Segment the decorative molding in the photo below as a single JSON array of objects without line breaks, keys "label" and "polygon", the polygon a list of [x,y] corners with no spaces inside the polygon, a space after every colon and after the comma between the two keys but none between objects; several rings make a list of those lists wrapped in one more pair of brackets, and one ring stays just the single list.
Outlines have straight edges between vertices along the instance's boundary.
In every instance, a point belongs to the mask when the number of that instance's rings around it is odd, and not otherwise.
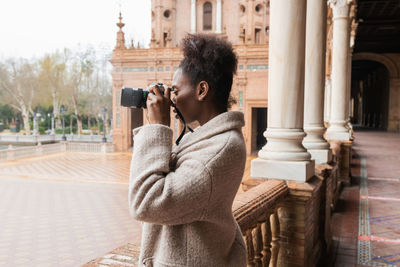
[{"label": "decorative molding", "polygon": [[268,65],[247,65],[247,70],[266,70],[268,69]]},{"label": "decorative molding", "polygon": [[354,17],[351,21],[350,31],[351,29],[350,36],[350,48],[353,49],[354,47],[355,41],[358,25],[358,24],[355,19]]},{"label": "decorative molding", "polygon": [[118,26],[119,30],[117,33],[117,42],[115,48],[115,49],[119,49],[123,50],[126,49],[125,42],[124,32],[122,30],[125,24],[122,21],[122,16],[120,11],[119,16],[119,21],[116,25]]},{"label": "decorative molding", "polygon": [[354,54],[352,59],[353,61],[358,60],[369,60],[378,62],[382,64],[389,70],[390,78],[393,79],[400,78],[400,67],[398,67],[395,61],[387,55],[383,54],[372,53],[362,52],[363,53],[358,53]]},{"label": "decorative molding", "polygon": [[148,72],[148,68],[146,67],[135,67],[131,68],[123,68],[123,72]]},{"label": "decorative molding", "polygon": [[333,12],[333,19],[344,18],[345,18],[349,17],[350,7],[353,3],[353,0],[328,0],[328,3],[331,8]]},{"label": "decorative molding", "polygon": [[352,3],[350,8],[350,12],[349,14],[350,20],[352,20],[356,18],[357,10],[357,5],[356,3]]}]

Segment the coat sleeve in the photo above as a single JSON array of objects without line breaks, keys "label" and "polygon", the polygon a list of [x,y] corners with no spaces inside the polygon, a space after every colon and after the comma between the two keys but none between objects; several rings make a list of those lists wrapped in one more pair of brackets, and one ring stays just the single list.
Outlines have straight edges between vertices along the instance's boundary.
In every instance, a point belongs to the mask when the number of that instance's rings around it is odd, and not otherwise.
[{"label": "coat sleeve", "polygon": [[170,171],[170,164],[172,145],[172,130],[166,126],[153,124],[144,126],[137,134],[134,139],[134,146],[130,173],[129,196],[129,203],[130,213],[135,219],[156,224],[164,224],[173,225],[189,223],[201,219],[208,205],[211,192],[212,183],[210,174],[207,168],[202,163],[195,159],[185,159],[176,170]]}]

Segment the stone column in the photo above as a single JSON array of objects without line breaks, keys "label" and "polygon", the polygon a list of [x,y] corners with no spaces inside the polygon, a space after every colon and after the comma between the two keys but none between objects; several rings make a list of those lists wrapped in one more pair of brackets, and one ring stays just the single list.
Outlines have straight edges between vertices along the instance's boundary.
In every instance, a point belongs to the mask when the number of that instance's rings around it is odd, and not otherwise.
[{"label": "stone column", "polygon": [[331,113],[330,124],[325,137],[329,140],[341,140],[346,141],[350,139],[350,134],[348,130],[345,126],[347,117],[346,110],[346,104],[347,81],[348,54],[349,52],[349,11],[352,0],[328,0],[329,3],[333,11],[333,40],[332,63],[332,72],[331,77],[332,81],[331,104]]},{"label": "stone column", "polygon": [[222,5],[221,1],[223,0],[217,0],[216,9],[216,33],[218,34],[222,33]]},{"label": "stone column", "polygon": [[192,33],[196,33],[196,0],[191,0],[191,28],[190,32]]},{"label": "stone column", "polygon": [[325,131],[324,122],[324,98],[325,76],[326,31],[326,25],[327,7],[325,2],[320,0],[307,0],[306,44],[305,71],[305,87],[304,130],[307,134],[303,141],[303,144],[316,162],[320,164],[330,162],[332,158],[332,154],[329,145],[323,136]]},{"label": "stone column", "polygon": [[251,177],[305,181],[314,175],[314,161],[311,160],[311,156],[303,146],[302,142],[305,135],[303,128],[304,96],[305,41],[306,7],[306,0],[270,0],[270,34],[269,51],[268,118],[268,128],[264,134],[267,139],[267,143],[259,153],[259,157],[251,162]]},{"label": "stone column", "polygon": [[352,128],[353,128],[350,118],[351,114],[351,108],[350,110],[351,102],[351,96],[352,64],[352,59],[354,48],[356,33],[356,32],[358,25],[355,21],[356,8],[355,4],[351,6],[349,24],[349,49],[347,70],[347,81],[346,102],[347,100],[346,109],[346,116],[347,126],[349,130],[351,135],[351,139],[353,139],[353,132]]},{"label": "stone column", "polygon": [[347,66],[347,71],[346,90],[346,107],[345,112],[347,127],[350,127],[350,109],[351,91],[351,82],[352,64],[352,49],[353,48],[349,47],[348,59]]},{"label": "stone column", "polygon": [[325,94],[324,113],[324,122],[328,124],[330,120],[331,102],[331,81],[330,76],[327,76],[325,82]]}]

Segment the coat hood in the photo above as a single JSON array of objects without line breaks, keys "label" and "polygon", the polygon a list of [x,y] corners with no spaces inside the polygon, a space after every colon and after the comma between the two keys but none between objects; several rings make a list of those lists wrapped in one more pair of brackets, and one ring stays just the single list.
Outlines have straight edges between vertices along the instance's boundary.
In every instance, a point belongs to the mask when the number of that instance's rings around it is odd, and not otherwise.
[{"label": "coat hood", "polygon": [[201,140],[209,138],[218,134],[232,130],[236,130],[240,131],[243,126],[245,125],[243,112],[239,111],[229,111],[221,114],[213,118],[203,125],[196,128],[193,133],[189,132],[185,134],[185,135],[178,146],[181,150],[188,146],[192,144]]}]

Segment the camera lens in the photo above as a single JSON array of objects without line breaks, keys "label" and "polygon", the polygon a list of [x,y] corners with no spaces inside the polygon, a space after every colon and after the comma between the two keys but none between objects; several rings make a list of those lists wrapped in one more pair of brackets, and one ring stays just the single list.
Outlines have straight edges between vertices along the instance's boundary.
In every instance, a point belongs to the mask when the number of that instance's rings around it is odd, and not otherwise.
[{"label": "camera lens", "polygon": [[133,108],[146,108],[146,102],[148,94],[148,91],[146,91],[140,88],[127,88],[123,87],[121,93],[121,106]]}]

